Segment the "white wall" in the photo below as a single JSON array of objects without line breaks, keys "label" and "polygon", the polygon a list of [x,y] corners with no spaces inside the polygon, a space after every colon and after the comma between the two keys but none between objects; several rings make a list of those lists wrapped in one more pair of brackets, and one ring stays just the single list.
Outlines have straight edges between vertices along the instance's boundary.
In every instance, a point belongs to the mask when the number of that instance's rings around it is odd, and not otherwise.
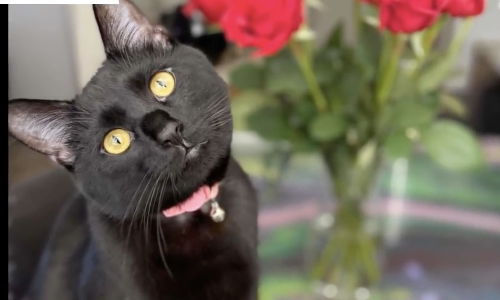
[{"label": "white wall", "polygon": [[8,35],[9,83],[9,99],[22,98],[70,99],[76,94],[75,76],[71,46],[70,31],[64,5],[8,5]]},{"label": "white wall", "polygon": [[[8,19],[9,31],[8,48],[9,54],[9,99],[20,98],[70,99],[76,95],[94,74],[105,58],[104,52],[98,29],[95,21],[91,5],[9,5],[9,15]],[[153,20],[157,19],[157,0],[135,0],[139,7],[147,17]]]},{"label": "white wall", "polygon": [[68,5],[67,7],[70,23],[69,25],[72,30],[72,45],[71,50],[74,57],[75,73],[76,83],[78,90],[81,90],[95,73],[105,59],[105,54],[98,27],[95,21],[93,11],[91,5]]}]

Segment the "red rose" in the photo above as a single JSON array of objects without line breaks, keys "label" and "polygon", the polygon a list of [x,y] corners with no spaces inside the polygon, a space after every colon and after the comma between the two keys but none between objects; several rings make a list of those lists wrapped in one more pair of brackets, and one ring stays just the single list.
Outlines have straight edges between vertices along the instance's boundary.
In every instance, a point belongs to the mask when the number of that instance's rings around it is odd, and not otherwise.
[{"label": "red rose", "polygon": [[299,27],[303,20],[302,7],[302,0],[233,0],[219,23],[224,31],[226,38],[241,47],[248,47],[258,49],[252,56],[261,56],[272,55],[281,49],[288,41],[290,37]]},{"label": "red rose", "polygon": [[184,15],[189,16],[195,11],[200,11],[204,15],[205,19],[208,23],[216,23],[219,21],[226,10],[230,0],[189,0],[187,4],[183,6],[182,11]]},{"label": "red rose", "polygon": [[379,10],[379,20],[381,29],[386,29],[394,33],[413,33],[425,29],[433,23],[441,12],[441,8],[438,4],[436,0],[361,0],[362,2],[366,2],[378,6]]},{"label": "red rose", "polygon": [[437,2],[441,3],[444,11],[452,16],[457,17],[466,17],[479,15],[483,12],[485,3],[484,4],[484,0],[438,0]]}]

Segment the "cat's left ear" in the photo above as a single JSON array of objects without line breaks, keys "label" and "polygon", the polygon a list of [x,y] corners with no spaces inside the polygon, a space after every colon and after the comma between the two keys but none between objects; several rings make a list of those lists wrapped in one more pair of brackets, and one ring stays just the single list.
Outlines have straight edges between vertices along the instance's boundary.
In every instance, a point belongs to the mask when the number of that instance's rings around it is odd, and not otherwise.
[{"label": "cat's left ear", "polygon": [[108,57],[118,53],[124,53],[131,49],[139,49],[147,45],[151,45],[168,49],[171,45],[166,30],[163,26],[151,24],[138,8],[132,3],[126,0],[119,0],[120,4],[110,5],[105,5],[93,4],[94,13],[99,29],[106,53]]},{"label": "cat's left ear", "polygon": [[61,101],[37,100],[30,100],[18,99],[9,101],[8,110],[8,125],[9,133],[15,138],[32,149],[48,156],[57,162],[65,166],[70,166],[73,164],[75,157],[74,153],[69,146],[71,126],[70,126],[71,102]]}]

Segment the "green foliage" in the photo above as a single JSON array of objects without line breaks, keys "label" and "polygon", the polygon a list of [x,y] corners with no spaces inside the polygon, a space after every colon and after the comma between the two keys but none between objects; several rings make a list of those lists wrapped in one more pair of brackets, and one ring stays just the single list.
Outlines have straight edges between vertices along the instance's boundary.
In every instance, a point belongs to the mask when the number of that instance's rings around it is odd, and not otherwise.
[{"label": "green foliage", "polygon": [[248,117],[247,121],[250,128],[256,132],[262,137],[269,140],[274,141],[286,140],[290,139],[293,135],[292,130],[287,121],[281,109],[278,105],[266,105],[252,112]]},{"label": "green foliage", "polygon": [[[344,25],[339,22],[323,45],[315,50],[308,44],[295,42],[294,47],[286,47],[277,54],[267,57],[259,64],[244,64],[235,69],[230,75],[231,85],[244,91],[233,100],[233,112],[235,116],[235,128],[249,128],[269,141],[288,141],[294,152],[324,151],[332,146],[337,153],[342,146],[350,158],[342,170],[351,179],[355,177],[352,168],[356,157],[365,145],[374,145],[377,154],[381,152],[392,158],[409,157],[413,144],[420,141],[429,154],[440,164],[448,168],[460,170],[479,165],[482,157],[473,135],[461,125],[436,121],[437,112],[444,111],[463,118],[466,112],[462,103],[457,99],[438,90],[449,74],[455,53],[426,53],[429,34],[424,32],[413,35],[407,40],[380,31],[365,19],[357,25],[356,43],[352,45],[344,41]],[[369,6],[363,6],[362,10],[365,17],[374,13]],[[241,123],[236,119],[246,119]],[[249,107],[243,108],[244,102]]]},{"label": "green foliage", "polygon": [[329,141],[334,139],[338,137],[346,131],[347,125],[342,115],[333,113],[327,113],[325,114],[317,115],[310,124],[308,128],[309,134],[311,138],[317,141]]},{"label": "green foliage", "polygon": [[292,104],[290,115],[290,122],[295,128],[304,127],[316,116],[316,109],[313,103],[306,98],[302,101],[297,101]]},{"label": "green foliage", "polygon": [[405,98],[414,98],[414,94],[415,95],[419,94],[416,86],[415,81],[410,75],[407,70],[401,69],[398,75],[395,79],[391,93],[391,99],[402,101],[405,101]]},{"label": "green foliage", "polygon": [[384,153],[387,157],[394,158],[407,157],[411,153],[412,147],[412,142],[407,136],[404,131],[395,131],[388,135],[385,140],[383,145],[383,149]]},{"label": "green foliage", "polygon": [[344,27],[342,22],[338,22],[334,29],[332,31],[325,45],[324,46],[325,49],[331,49],[340,48],[342,44],[343,37],[344,31]]},{"label": "green foliage", "polygon": [[230,75],[230,82],[233,87],[239,89],[262,89],[264,85],[264,80],[266,74],[263,67],[256,64],[250,63],[247,63],[240,65],[233,70]]},{"label": "green foliage", "polygon": [[307,137],[303,135],[295,134],[290,138],[291,148],[292,146],[292,151],[299,153],[307,153],[316,152],[318,149],[318,144],[313,141],[312,141]]},{"label": "green foliage", "polygon": [[467,112],[465,107],[463,103],[458,99],[450,95],[446,94],[442,93],[444,94],[440,94],[440,99],[439,97],[440,103],[439,102],[441,109],[456,116],[463,118],[467,116]]},{"label": "green foliage", "polygon": [[346,112],[355,112],[357,108],[358,101],[360,100],[360,96],[366,87],[366,78],[362,68],[360,68],[358,64],[352,63],[350,68],[344,70],[343,74],[338,83],[338,91],[339,99],[341,99],[341,104],[337,109],[343,106]]},{"label": "green foliage", "polygon": [[261,90],[257,90],[247,89],[249,90],[244,90],[239,93],[231,99],[231,110],[233,117],[233,125],[235,130],[243,130],[248,129],[247,119],[250,114],[261,107],[275,102],[275,99],[271,96],[265,93]]},{"label": "green foliage", "polygon": [[291,274],[287,274],[271,275],[263,276],[260,282],[259,291],[259,300],[269,300],[286,299],[298,295],[304,295],[310,294],[310,282],[303,277],[296,274]]},{"label": "green foliage", "polygon": [[373,79],[376,73],[376,69],[375,69],[378,64],[382,50],[383,43],[380,31],[376,28],[365,23],[360,23],[360,29],[359,44],[355,48],[355,54],[360,64],[363,68],[365,73],[365,77],[371,80]]},{"label": "green foliage", "polygon": [[453,56],[443,54],[433,56],[423,67],[418,76],[416,85],[417,85],[419,91],[423,93],[434,91],[438,89],[443,82],[450,74],[450,69],[454,62]]},{"label": "green foliage", "polygon": [[422,145],[432,159],[442,166],[448,169],[457,171],[470,170],[482,166],[484,162],[480,146],[475,138],[473,133],[466,127],[456,122],[447,120],[436,121],[436,122],[423,132],[421,141]]},{"label": "green foliage", "polygon": [[307,86],[302,74],[295,61],[292,55],[288,49],[284,49],[276,55],[269,57],[265,61],[265,90],[270,93],[275,94],[286,94],[298,98],[303,97],[307,92]]},{"label": "green foliage", "polygon": [[428,101],[426,102],[424,98],[408,98],[406,99],[396,99],[394,103],[387,104],[381,118],[382,127],[391,130],[404,130],[410,127],[422,127],[430,124],[434,119],[436,112],[432,102]]},{"label": "green foliage", "polygon": [[342,56],[343,54],[340,49],[336,48],[331,49],[327,48],[317,52],[313,58],[313,68],[315,75],[316,79],[321,86],[325,87],[335,83],[344,68],[343,65],[343,60]]}]

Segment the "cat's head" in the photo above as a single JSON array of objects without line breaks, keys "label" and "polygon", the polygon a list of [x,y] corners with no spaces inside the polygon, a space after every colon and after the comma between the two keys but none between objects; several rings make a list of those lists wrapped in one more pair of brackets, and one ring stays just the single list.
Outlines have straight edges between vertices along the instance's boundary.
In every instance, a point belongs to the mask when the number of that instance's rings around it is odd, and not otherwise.
[{"label": "cat's head", "polygon": [[174,205],[186,198],[203,184],[212,184],[222,179],[229,161],[232,127],[226,85],[203,54],[194,49],[171,40],[163,27],[151,24],[133,4],[121,0],[119,5],[93,5],[94,12],[106,53],[107,58],[101,67],[79,95],[71,101],[60,101],[17,99],[9,102],[8,124],[11,135],[31,148],[49,156],[72,172],[81,191],[107,214],[120,218],[146,210],[156,212]]}]

